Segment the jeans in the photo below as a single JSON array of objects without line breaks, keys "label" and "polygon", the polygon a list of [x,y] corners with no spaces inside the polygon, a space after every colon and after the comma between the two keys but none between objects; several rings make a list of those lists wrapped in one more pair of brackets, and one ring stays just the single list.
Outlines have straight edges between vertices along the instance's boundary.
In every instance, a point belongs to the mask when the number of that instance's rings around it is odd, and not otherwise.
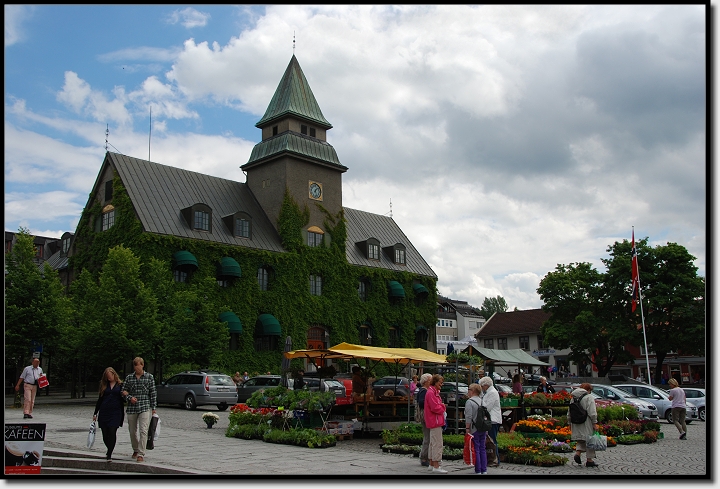
[{"label": "jeans", "polygon": [[148,430],[151,417],[151,411],[146,411],[141,413],[129,414],[127,415],[131,444],[134,452],[137,452],[138,456],[144,456],[148,437]]},{"label": "jeans", "polygon": [[421,450],[419,457],[421,461],[428,461],[428,457],[430,438],[430,429],[426,427],[424,423],[422,423],[423,440]]},{"label": "jeans", "polygon": [[486,442],[486,436],[489,432],[480,431],[476,431],[473,435],[473,442],[475,450],[475,473],[483,473],[487,472],[487,457],[485,444]]},{"label": "jeans", "polygon": [[492,427],[490,432],[488,433],[490,437],[495,445],[495,450],[496,458],[498,466],[499,466],[499,451],[497,441],[497,436],[501,425],[497,423],[492,423]]}]

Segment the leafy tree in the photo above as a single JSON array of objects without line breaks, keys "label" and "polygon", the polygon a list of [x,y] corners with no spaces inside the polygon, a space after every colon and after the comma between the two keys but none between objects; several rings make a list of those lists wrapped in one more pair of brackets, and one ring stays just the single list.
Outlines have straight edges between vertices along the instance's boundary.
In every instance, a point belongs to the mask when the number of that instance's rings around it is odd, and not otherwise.
[{"label": "leafy tree", "polygon": [[[647,246],[647,238],[636,243],[648,347],[656,353],[655,382],[660,383],[661,368],[669,352],[673,351],[685,354],[700,355],[705,353],[705,280],[697,275],[697,267],[692,263],[695,259],[684,247],[675,243],[669,243],[652,248]],[[627,302],[628,313],[630,313],[630,269],[631,243],[625,240],[608,247],[610,258],[602,261],[608,268],[608,279]],[[642,340],[642,317],[640,307],[631,315]]]},{"label": "leafy tree", "polygon": [[494,313],[499,312],[505,312],[508,310],[508,306],[505,300],[502,296],[498,295],[497,297],[492,298],[485,297],[482,304],[481,309],[481,313],[486,320],[490,318]]},{"label": "leafy tree", "polygon": [[618,314],[623,305],[611,299],[603,275],[588,263],[572,263],[568,265],[558,265],[555,270],[544,277],[537,290],[544,302],[543,310],[551,313],[551,318],[542,325],[543,343],[561,349],[570,348],[569,359],[580,365],[593,364],[597,368],[599,376],[604,377],[615,363],[631,361],[634,357],[624,349],[627,342],[637,342],[637,332],[626,315]]}]

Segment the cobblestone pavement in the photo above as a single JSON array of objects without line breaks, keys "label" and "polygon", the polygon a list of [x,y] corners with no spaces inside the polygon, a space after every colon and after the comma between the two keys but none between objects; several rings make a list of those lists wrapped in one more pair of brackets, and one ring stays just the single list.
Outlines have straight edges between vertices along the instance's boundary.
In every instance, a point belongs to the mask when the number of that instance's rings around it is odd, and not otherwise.
[{"label": "cobblestone pavement", "polygon": [[[430,473],[413,456],[381,453],[379,438],[358,438],[338,442],[337,446],[319,450],[265,443],[258,440],[244,440],[224,437],[229,411],[218,413],[214,407],[189,411],[174,407],[161,406],[158,410],[161,421],[161,433],[155,449],[147,452],[146,463],[186,468],[219,474],[333,476],[369,475],[442,476]],[[705,476],[707,472],[706,424],[697,421],[688,426],[688,440],[680,440],[674,426],[661,421],[661,429],[666,437],[656,443],[614,447],[598,454],[596,460],[600,467],[590,468],[575,465],[568,453],[569,463],[564,466],[545,468],[504,463],[499,468],[489,468],[489,476],[529,476],[542,474],[552,477],[620,476],[635,477],[668,475]],[[83,405],[75,401],[64,404],[36,404],[33,422],[47,423],[46,446],[104,454],[104,446],[100,435],[91,451],[84,446],[95,403],[89,398]],[[114,459],[130,461],[131,450],[127,427],[118,430],[118,441]],[[461,476],[472,475],[473,470],[460,460],[442,462],[450,475]],[[6,398],[5,423],[22,422],[22,409],[11,408]],[[207,410],[220,414],[220,422],[212,429],[207,429],[200,416]]]}]

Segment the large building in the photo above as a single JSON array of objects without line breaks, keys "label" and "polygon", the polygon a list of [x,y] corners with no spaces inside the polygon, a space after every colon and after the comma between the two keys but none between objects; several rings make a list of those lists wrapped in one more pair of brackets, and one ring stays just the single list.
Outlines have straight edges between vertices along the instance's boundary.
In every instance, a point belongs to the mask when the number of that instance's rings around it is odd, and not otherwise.
[{"label": "large building", "polygon": [[437,302],[436,341],[436,352],[445,356],[448,352],[448,344],[452,344],[455,351],[465,350],[469,346],[478,347],[475,335],[485,323],[485,319],[478,308],[471,306],[465,301],[454,300],[443,296],[438,296]]},{"label": "large building", "polygon": [[326,138],[332,125],[325,119],[295,56],[293,56],[262,119],[256,124],[263,134],[247,162],[237,170],[246,172],[246,183],[214,177],[115,153],[107,152],[74,237],[69,255],[73,277],[85,267],[97,273],[109,248],[120,243],[144,260],[161,259],[171,268],[178,288],[211,276],[217,280],[217,289],[210,298],[220,321],[228,323],[233,366],[250,371],[278,366],[286,335],[291,337],[293,348],[324,348],[344,341],[383,346],[434,348],[436,275],[392,218],[345,207],[342,200],[342,176],[347,170]]}]

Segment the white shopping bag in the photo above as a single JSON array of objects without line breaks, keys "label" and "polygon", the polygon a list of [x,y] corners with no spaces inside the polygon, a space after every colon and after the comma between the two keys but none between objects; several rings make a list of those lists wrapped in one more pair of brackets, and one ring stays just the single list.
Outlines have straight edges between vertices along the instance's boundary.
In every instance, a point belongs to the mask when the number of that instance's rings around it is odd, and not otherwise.
[{"label": "white shopping bag", "polygon": [[87,447],[88,449],[92,448],[93,445],[95,440],[96,427],[96,423],[97,422],[93,421],[90,426],[88,434],[87,443]]}]

